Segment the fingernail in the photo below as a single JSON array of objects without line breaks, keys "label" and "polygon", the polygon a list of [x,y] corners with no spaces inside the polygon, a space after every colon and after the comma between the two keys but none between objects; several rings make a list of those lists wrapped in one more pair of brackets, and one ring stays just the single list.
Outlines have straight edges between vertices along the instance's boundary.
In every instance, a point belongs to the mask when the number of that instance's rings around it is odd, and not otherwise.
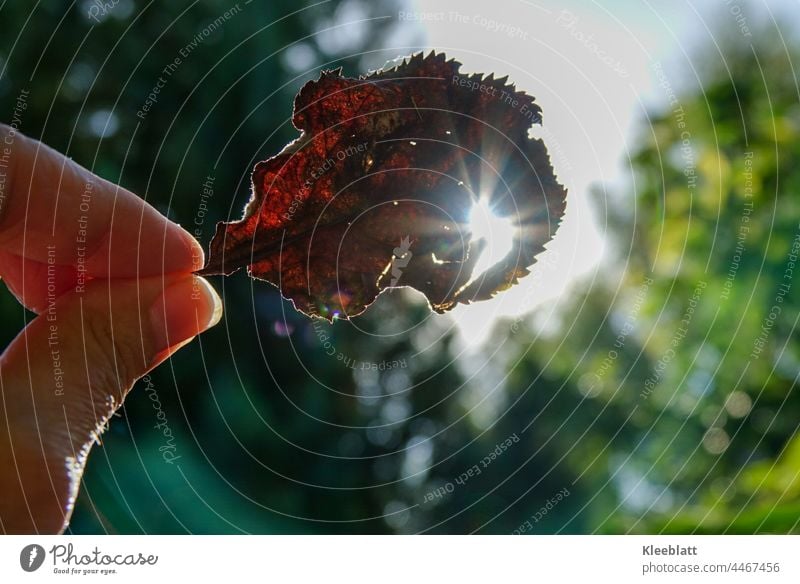
[{"label": "fingernail", "polygon": [[222,314],[222,301],[216,292],[204,278],[192,276],[172,285],[166,289],[150,308],[150,314],[155,350],[160,352],[188,340],[218,323]]}]

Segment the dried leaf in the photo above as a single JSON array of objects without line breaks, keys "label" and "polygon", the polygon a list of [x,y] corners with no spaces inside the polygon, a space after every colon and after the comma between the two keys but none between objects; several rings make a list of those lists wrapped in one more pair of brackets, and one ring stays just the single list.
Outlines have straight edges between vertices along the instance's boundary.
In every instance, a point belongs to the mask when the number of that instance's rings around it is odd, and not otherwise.
[{"label": "dried leaf", "polygon": [[[566,191],[556,180],[543,141],[528,138],[531,123],[541,123],[540,109],[533,98],[498,78],[459,74],[460,63],[433,52],[426,57],[418,53],[398,66],[356,79],[343,77],[340,71],[324,71],[318,80],[307,83],[295,98],[293,124],[302,134],[275,156],[257,164],[253,173],[253,193],[241,220],[218,224],[203,275],[230,274],[247,265],[251,276],[271,282],[304,313],[329,319],[352,317],[364,311],[383,289],[406,285],[423,292],[436,312],[445,312],[458,304],[487,299],[519,281],[558,228],[565,206]],[[470,212],[479,199],[487,201],[495,214],[512,220],[514,235],[512,251],[483,274],[473,275],[473,268],[486,242],[473,238],[468,225]]]}]

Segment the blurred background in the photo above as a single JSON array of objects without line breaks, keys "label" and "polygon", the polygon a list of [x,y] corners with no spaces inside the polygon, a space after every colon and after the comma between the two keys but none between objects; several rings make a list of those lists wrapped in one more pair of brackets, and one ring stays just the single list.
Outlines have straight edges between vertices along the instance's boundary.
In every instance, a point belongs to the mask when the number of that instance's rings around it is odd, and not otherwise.
[{"label": "blurred background", "polygon": [[[800,531],[799,336],[800,252],[800,117],[798,5],[795,1],[594,2],[335,0],[77,1],[45,0],[35,3],[0,1],[0,119],[60,150],[95,172],[136,192],[207,245],[217,221],[238,217],[249,196],[250,169],[298,135],[289,122],[294,93],[323,69],[341,67],[352,77],[416,50],[440,49],[463,63],[463,71],[507,75],[542,104],[545,124],[531,131],[548,145],[556,172],[570,191],[566,221],[530,277],[495,299],[442,316],[430,313],[420,295],[399,291],[386,295],[353,322],[314,322],[294,311],[273,286],[238,275],[211,279],[225,299],[225,320],[137,384],[91,456],[70,531],[76,533],[784,533]],[[0,293],[0,344],[7,344],[31,317],[4,288]]]}]

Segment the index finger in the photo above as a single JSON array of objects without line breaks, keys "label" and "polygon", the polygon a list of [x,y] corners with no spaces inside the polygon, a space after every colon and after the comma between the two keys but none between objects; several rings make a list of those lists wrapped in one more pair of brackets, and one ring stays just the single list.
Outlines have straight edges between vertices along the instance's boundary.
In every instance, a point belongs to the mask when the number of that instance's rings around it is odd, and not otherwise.
[{"label": "index finger", "polygon": [[37,262],[75,267],[89,277],[134,277],[193,271],[203,265],[203,252],[198,242],[177,224],[170,221],[142,199],[125,189],[97,176],[42,143],[27,137],[7,126],[0,124],[0,248],[9,253]]}]

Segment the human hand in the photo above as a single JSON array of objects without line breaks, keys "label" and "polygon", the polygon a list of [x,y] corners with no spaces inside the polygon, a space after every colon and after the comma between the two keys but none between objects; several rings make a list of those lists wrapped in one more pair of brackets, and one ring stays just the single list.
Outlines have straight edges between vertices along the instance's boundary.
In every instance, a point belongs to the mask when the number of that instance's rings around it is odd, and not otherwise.
[{"label": "human hand", "polygon": [[23,305],[38,314],[0,355],[0,529],[5,533],[58,533],[67,527],[89,450],[136,381],[201,332],[219,322],[223,306],[217,294],[206,281],[191,274],[203,264],[203,250],[194,238],[131,192],[98,177],[48,147],[0,123],[0,277]]}]

